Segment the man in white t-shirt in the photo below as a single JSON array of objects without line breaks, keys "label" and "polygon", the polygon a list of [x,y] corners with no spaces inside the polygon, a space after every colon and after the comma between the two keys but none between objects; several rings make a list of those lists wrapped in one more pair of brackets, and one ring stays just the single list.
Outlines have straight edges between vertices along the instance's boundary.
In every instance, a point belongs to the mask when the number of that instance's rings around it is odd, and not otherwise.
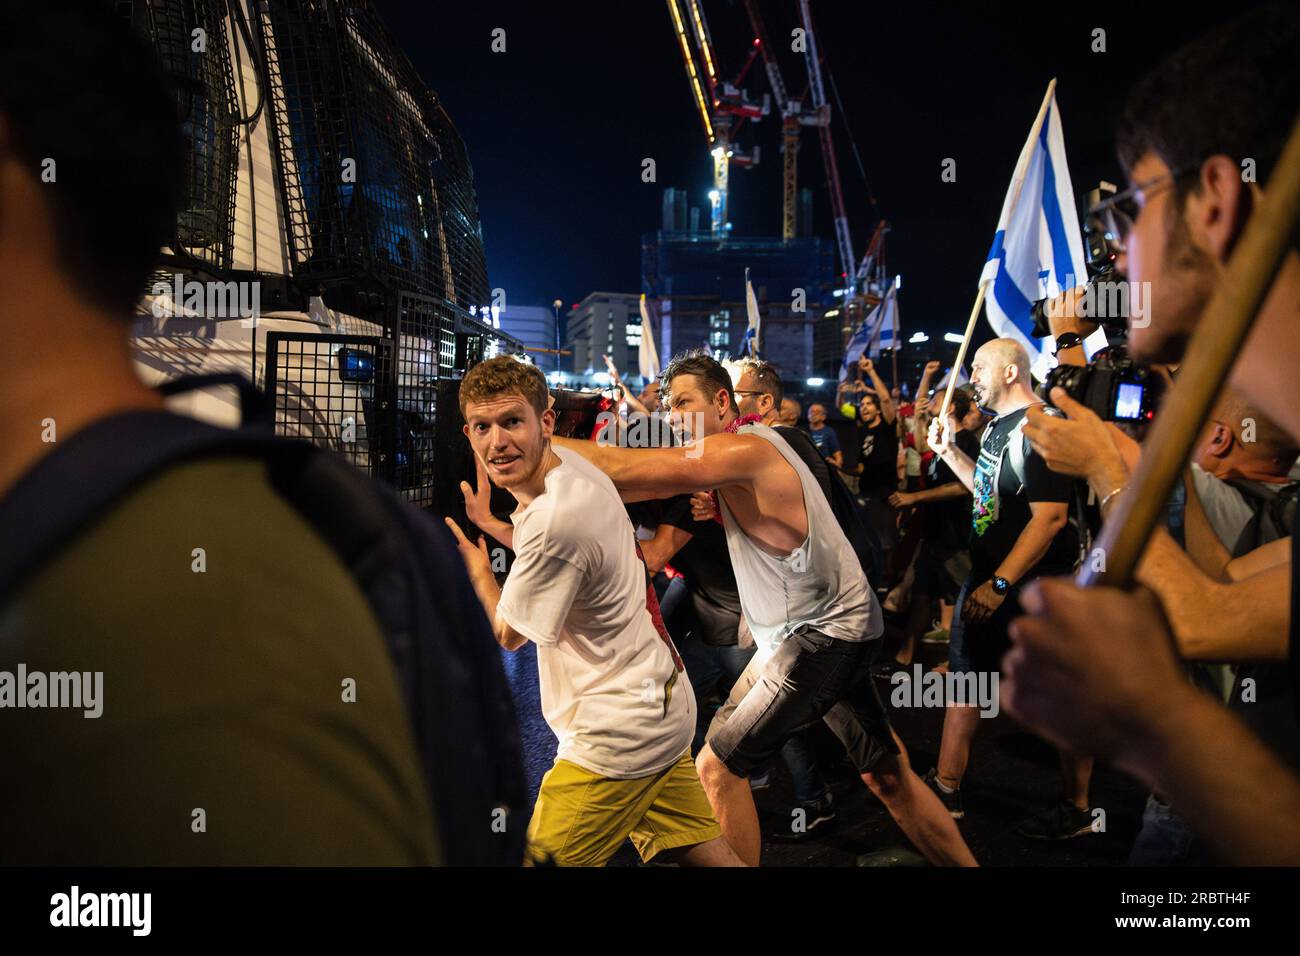
[{"label": "man in white t-shirt", "polygon": [[543,714],[560,742],[555,764],[544,777],[529,829],[529,861],[562,865],[603,865],[629,836],[645,861],[671,850],[670,859],[690,865],[743,865],[723,838],[689,752],[696,719],[694,696],[674,646],[648,611],[646,570],[637,552],[633,529],[612,482],[579,455],[552,447],[554,420],[544,376],[536,367],[504,355],[473,367],[460,384],[459,401],[479,470],[478,491],[463,486],[468,504],[487,495],[487,481],[512,492],[519,504],[509,525],[489,517],[485,506],[469,510],[481,527],[516,552],[516,559],[503,588],[498,588],[483,538],[475,546],[449,518],[476,591],[504,648],[514,651],[531,639],[537,646]]}]

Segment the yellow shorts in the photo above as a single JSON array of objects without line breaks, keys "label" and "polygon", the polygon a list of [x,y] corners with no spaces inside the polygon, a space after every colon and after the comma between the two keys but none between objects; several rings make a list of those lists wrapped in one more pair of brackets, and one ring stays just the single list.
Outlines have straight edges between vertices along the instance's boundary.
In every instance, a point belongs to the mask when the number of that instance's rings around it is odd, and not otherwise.
[{"label": "yellow shorts", "polygon": [[645,862],[665,850],[703,843],[721,836],[721,831],[698,777],[693,761],[688,750],[676,764],[655,774],[635,779],[614,779],[598,775],[560,758],[543,778],[528,832],[528,858],[534,865],[603,866],[629,836]]}]

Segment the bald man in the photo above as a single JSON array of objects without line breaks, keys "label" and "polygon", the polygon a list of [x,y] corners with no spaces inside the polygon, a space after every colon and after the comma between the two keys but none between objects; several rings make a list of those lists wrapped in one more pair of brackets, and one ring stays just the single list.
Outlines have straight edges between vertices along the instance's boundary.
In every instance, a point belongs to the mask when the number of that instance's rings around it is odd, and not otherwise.
[{"label": "bald man", "polygon": [[[1206,422],[1194,454],[1195,466],[1192,471],[1196,491],[1211,526],[1225,548],[1223,560],[1264,544],[1259,521],[1255,519],[1256,501],[1272,499],[1280,488],[1300,478],[1293,471],[1300,453],[1297,443],[1259,409],[1249,403],[1235,390],[1228,388],[1220,398]],[[1286,536],[1290,528],[1279,528],[1273,537]],[[1261,521],[1268,522],[1267,508]]]},{"label": "bald man", "polygon": [[[999,673],[1003,655],[1010,645],[1006,626],[1019,612],[1018,592],[1029,581],[1040,576],[1070,574],[1078,561],[1078,536],[1068,520],[1074,490],[1074,480],[1051,471],[1025,440],[1022,430],[1030,406],[1043,404],[1033,391],[1029,359],[1023,347],[1011,338],[990,340],[977,351],[972,363],[971,382],[975,402],[996,416],[985,429],[975,461],[962,452],[936,418],[931,427],[930,445],[972,494],[971,571],[959,594],[950,633],[950,672],[986,680]],[[948,702],[938,765],[927,778],[956,818],[963,816],[960,786],[982,710]],[[1090,764],[1061,753],[1066,795],[1061,803],[1021,824],[1021,835],[1042,839],[1066,839],[1092,832],[1086,791]]]}]

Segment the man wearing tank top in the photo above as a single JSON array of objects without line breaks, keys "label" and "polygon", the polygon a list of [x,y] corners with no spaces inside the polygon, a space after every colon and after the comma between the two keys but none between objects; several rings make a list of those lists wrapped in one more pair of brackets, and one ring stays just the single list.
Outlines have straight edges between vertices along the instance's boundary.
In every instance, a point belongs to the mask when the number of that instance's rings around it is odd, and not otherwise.
[{"label": "man wearing tank top", "polygon": [[580,452],[609,476],[625,502],[707,490],[716,494],[745,615],[759,649],[715,719],[696,761],[700,776],[728,842],[746,864],[758,865],[762,845],[757,814],[746,775],[769,760],[790,735],[822,719],[846,746],[866,786],[877,795],[906,834],[933,864],[974,866],[975,860],[943,804],[912,770],[905,750],[890,726],[869,671],[883,628],[881,609],[855,555],[809,469],[772,428],[738,417],[730,375],[704,352],[675,357],[663,376],[669,414],[689,441],[683,448],[633,449],[555,438],[557,445]]}]

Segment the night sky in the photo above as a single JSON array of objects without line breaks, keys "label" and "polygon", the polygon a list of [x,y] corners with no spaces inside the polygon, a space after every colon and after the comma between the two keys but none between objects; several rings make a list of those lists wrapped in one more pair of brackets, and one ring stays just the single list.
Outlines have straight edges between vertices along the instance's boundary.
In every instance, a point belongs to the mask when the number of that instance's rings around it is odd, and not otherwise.
[{"label": "night sky", "polygon": [[[1054,75],[1076,195],[1104,179],[1120,182],[1112,136],[1119,109],[1130,86],[1165,54],[1251,5],[1237,2],[1218,15],[1189,5],[1117,4],[889,4],[812,0],[819,45],[845,105],[840,114],[830,88],[838,160],[857,258],[881,216],[893,225],[885,250],[890,271],[904,275],[900,306],[904,332],[962,330],[1011,174],[1047,85]],[[707,225],[710,158],[666,5],[662,0],[548,3],[528,2],[417,3],[375,0],[375,5],[430,86],[439,94],[466,142],[476,179],[491,283],[518,304],[574,303],[590,291],[640,292],[640,234],[660,228],[662,188],[686,187]],[[732,172],[730,217],[737,235],[780,235],[781,204],[780,119],[774,103],[772,114],[740,137],[742,147],[761,146],[761,166]],[[753,35],[742,4],[726,0],[703,0],[723,76],[740,70]],[[789,31],[799,23],[795,0],[759,0],[790,93],[801,94],[808,83],[802,55],[790,52]],[[831,213],[816,130],[806,129],[800,153],[800,185],[813,188],[817,233],[833,240]],[[744,83],[753,95],[768,92],[761,61],[756,61]],[[491,52],[491,32],[498,26],[506,30],[506,53]],[[656,159],[658,182],[641,183],[643,158]],[[1107,53],[1091,53],[1093,28],[1106,30]],[[957,159],[956,183],[941,182],[941,162]],[[851,154],[850,132],[860,150],[870,192]]]}]

